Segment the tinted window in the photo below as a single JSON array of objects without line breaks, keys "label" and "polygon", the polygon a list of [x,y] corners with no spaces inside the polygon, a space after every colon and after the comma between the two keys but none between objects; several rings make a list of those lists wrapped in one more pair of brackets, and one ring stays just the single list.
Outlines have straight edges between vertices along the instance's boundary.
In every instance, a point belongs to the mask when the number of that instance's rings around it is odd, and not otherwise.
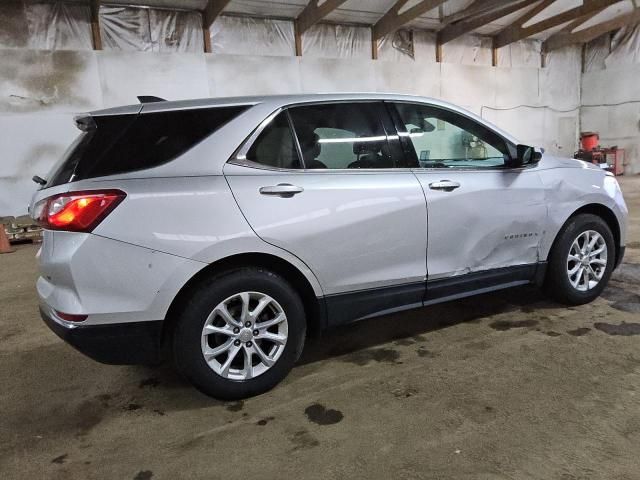
[{"label": "tinted window", "polygon": [[95,128],[83,133],[65,157],[48,177],[47,187],[77,180],[151,168],[169,162],[184,153],[248,107],[221,107],[213,108],[158,112],[136,115],[128,115],[98,116],[94,118]]},{"label": "tinted window", "polygon": [[301,168],[300,162],[296,148],[294,138],[290,128],[286,113],[282,112],[270,122],[268,126],[262,131],[249,150],[246,156],[247,160],[267,166],[271,167],[287,169],[296,169]]},{"label": "tinted window", "polygon": [[379,105],[372,103],[337,103],[290,108],[290,114],[303,156],[305,168],[316,169],[392,168],[396,166],[391,156],[386,134],[383,128],[379,115]]},{"label": "tinted window", "polygon": [[405,129],[401,136],[410,142],[415,151],[421,167],[428,168],[495,168],[504,166],[505,160],[509,158],[509,152],[506,142],[498,135],[485,127],[466,117],[451,111],[424,105],[408,104],[395,104]]}]

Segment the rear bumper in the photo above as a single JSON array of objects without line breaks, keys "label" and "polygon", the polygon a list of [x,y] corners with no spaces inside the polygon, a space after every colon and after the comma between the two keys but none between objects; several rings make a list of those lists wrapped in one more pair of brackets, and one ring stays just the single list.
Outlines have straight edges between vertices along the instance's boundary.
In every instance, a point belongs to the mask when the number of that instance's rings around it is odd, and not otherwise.
[{"label": "rear bumper", "polygon": [[94,325],[70,325],[55,318],[41,306],[40,311],[41,316],[47,326],[59,337],[85,355],[101,363],[118,365],[141,364],[155,364],[160,362],[162,321],[152,321]]}]

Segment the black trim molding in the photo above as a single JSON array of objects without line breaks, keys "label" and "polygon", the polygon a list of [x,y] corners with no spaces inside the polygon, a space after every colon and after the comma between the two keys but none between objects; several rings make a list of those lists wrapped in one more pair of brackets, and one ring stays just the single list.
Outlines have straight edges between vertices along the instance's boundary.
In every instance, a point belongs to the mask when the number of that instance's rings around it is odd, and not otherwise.
[{"label": "black trim molding", "polygon": [[330,327],[345,324],[354,321],[434,304],[498,290],[537,282],[544,274],[546,264],[539,263],[468,273],[446,278],[357,291],[331,295],[322,298],[320,302],[327,320],[326,325]]},{"label": "black trim molding", "polygon": [[50,317],[44,310],[40,308],[41,317],[47,326],[59,337],[85,355],[101,363],[120,365],[144,364],[151,365],[160,362],[160,346],[163,321],[154,321],[78,326],[71,328],[63,326]]}]

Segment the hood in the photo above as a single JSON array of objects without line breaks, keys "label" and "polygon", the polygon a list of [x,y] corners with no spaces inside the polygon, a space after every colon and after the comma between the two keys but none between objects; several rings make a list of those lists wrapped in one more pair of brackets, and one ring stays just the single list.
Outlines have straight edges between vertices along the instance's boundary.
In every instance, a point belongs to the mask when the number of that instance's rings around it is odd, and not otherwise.
[{"label": "hood", "polygon": [[571,158],[555,156],[550,154],[545,153],[539,163],[539,168],[545,169],[562,168],[577,168],[599,170],[603,170],[596,165],[582,160],[580,160]]}]

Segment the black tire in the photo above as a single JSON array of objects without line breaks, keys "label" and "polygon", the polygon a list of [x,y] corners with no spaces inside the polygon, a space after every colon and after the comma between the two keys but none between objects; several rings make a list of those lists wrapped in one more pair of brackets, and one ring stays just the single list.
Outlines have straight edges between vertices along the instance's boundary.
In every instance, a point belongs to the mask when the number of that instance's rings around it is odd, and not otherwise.
[{"label": "black tire", "polygon": [[[568,220],[559,233],[550,253],[544,288],[547,294],[559,302],[570,305],[579,305],[591,302],[601,294],[608,282],[615,264],[616,248],[613,235],[608,225],[601,217],[591,214],[579,214]],[[596,286],[586,291],[580,291],[572,285],[567,274],[567,260],[572,243],[580,234],[589,230],[597,231],[603,238],[607,248],[607,262],[603,276]]]},{"label": "black tire", "polygon": [[[199,390],[209,396],[223,400],[237,400],[257,395],[268,391],[285,378],[302,352],[306,333],[305,311],[299,295],[284,278],[263,268],[239,268],[212,277],[202,282],[196,287],[180,313],[173,337],[173,356],[177,369]],[[214,371],[205,360],[201,347],[202,332],[206,319],[218,304],[233,295],[249,291],[259,292],[271,296],[282,308],[287,318],[288,328],[286,344],[279,358],[267,371],[249,380],[234,380],[225,378]]]}]

